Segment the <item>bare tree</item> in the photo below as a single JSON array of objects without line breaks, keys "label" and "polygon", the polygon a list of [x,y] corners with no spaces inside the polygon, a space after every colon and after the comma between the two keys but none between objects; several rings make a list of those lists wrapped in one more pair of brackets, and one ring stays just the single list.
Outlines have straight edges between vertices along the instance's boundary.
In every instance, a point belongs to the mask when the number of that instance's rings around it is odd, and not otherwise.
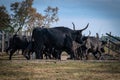
[{"label": "bare tree", "polygon": [[57,22],[59,20],[58,15],[58,9],[59,11],[58,7],[52,8],[54,7],[48,6],[46,10],[43,11],[45,11],[45,15],[44,18],[45,16],[44,21],[44,26],[48,27],[52,24],[50,23]]}]

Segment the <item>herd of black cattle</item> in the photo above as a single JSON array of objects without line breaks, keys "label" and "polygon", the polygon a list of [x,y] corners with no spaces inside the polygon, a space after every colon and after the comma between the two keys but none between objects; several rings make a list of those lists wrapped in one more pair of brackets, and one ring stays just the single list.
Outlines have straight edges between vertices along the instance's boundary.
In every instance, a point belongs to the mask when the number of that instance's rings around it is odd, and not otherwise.
[{"label": "herd of black cattle", "polygon": [[9,59],[11,60],[13,54],[18,50],[22,50],[22,55],[24,55],[28,60],[30,59],[30,55],[35,51],[36,59],[43,59],[43,55],[47,56],[46,57],[46,59],[61,59],[61,54],[63,51],[68,52],[66,53],[70,56],[66,59],[81,59],[83,58],[88,59],[88,54],[91,53],[93,54],[96,59],[100,59],[101,54],[105,52],[104,47],[106,44],[106,42],[104,41],[99,40],[99,38],[97,37],[93,37],[89,35],[88,36],[84,36],[83,37],[82,32],[88,28],[89,24],[87,24],[87,25],[84,29],[78,30],[73,30],[66,27],[60,27],[46,28],[42,28],[38,27],[33,29],[32,36],[28,38],[27,36],[21,36],[16,34],[12,36],[9,40],[9,46],[6,50],[7,54],[9,51]]}]

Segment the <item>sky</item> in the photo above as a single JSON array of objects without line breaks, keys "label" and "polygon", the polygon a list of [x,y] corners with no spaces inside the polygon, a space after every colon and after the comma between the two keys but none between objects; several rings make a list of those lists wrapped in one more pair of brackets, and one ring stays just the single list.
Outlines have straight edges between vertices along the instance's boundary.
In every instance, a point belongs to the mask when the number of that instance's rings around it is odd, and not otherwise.
[{"label": "sky", "polygon": [[[84,28],[89,22],[89,27],[84,32],[83,30],[83,34],[88,35],[89,33],[89,31],[91,31],[91,35],[95,36],[97,32],[100,35],[106,35],[106,33],[112,32],[112,34],[116,36],[120,36],[120,0],[34,0],[33,5],[34,8],[36,8],[37,12],[42,13],[43,15],[45,14],[44,11],[48,6],[54,7],[58,7],[59,9],[58,13],[59,21],[56,23],[54,23],[50,26],[54,27],[59,26],[64,26],[73,29],[72,23],[73,21],[76,27],[76,31],[77,30]],[[10,11],[10,4],[17,1],[19,2],[23,0],[0,0],[0,5],[4,5],[6,6],[8,11]]]}]

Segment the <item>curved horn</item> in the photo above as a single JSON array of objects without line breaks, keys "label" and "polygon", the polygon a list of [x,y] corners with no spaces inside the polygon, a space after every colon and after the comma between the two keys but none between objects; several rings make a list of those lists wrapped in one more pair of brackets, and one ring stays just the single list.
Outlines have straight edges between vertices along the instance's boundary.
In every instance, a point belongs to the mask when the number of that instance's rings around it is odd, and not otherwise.
[{"label": "curved horn", "polygon": [[73,30],[75,30],[75,25],[72,21],[73,26]]},{"label": "curved horn", "polygon": [[82,31],[88,28],[89,24],[89,22],[86,27],[80,30]]}]

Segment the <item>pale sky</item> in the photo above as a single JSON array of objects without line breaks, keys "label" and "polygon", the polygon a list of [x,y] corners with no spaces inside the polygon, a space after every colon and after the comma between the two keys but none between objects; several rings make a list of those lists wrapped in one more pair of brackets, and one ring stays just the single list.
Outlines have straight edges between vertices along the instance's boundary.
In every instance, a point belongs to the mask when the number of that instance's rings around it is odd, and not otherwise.
[{"label": "pale sky", "polygon": [[[58,17],[59,15],[59,20],[58,22],[51,25],[52,27],[57,26],[63,26],[68,27],[72,29],[72,23],[73,21],[76,26],[76,29],[80,29],[84,28],[87,24],[88,23],[90,24],[87,30],[86,30],[82,33],[86,35],[89,33],[90,30],[92,34],[93,35],[97,34],[95,33],[103,34],[107,33],[112,32],[113,35],[120,36],[120,0],[34,0],[33,7],[37,9],[37,12],[42,13],[44,16],[44,10],[49,6],[53,7],[57,7],[59,8]],[[0,5],[4,5],[6,6],[8,11],[10,10],[10,4],[17,1],[23,1],[21,0],[0,0]]]}]

